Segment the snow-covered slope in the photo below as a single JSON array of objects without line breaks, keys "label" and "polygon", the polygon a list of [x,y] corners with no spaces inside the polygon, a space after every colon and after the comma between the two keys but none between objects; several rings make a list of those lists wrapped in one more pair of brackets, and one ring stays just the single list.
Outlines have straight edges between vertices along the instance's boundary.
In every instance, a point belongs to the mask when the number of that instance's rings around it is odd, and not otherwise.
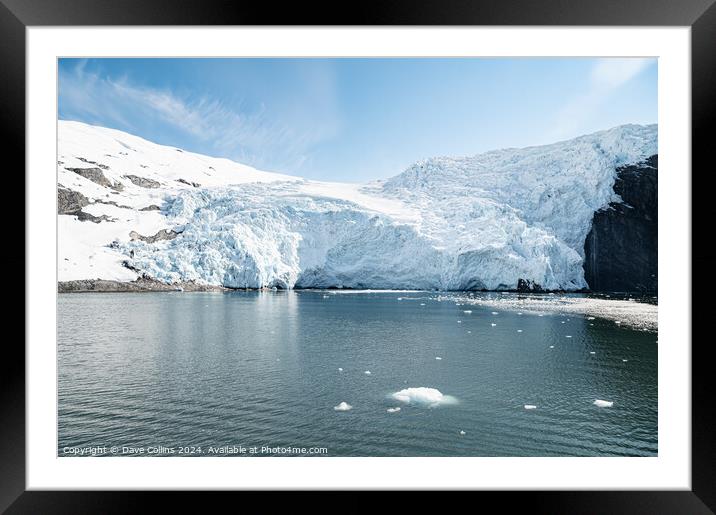
[{"label": "snow-covered slope", "polygon": [[60,121],[58,179],[62,191],[80,192],[89,204],[59,216],[59,281],[101,278],[128,282],[144,275],[169,283],[186,281],[231,287],[315,287],[437,289],[514,289],[519,279],[529,280],[547,289],[578,289],[586,286],[582,265],[584,243],[594,212],[617,200],[612,190],[616,166],[638,162],[657,153],[657,126],[627,125],[547,146],[501,150],[464,158],[436,158],[418,163],[389,180],[366,184],[326,183],[261,171],[223,159],[216,159],[152,143],[119,131]]}]

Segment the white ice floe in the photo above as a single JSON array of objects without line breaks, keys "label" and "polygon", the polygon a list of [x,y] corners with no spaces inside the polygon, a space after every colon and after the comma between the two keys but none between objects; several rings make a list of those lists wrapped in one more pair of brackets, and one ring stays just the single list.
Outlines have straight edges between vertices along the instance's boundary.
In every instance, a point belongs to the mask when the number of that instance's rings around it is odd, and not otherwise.
[{"label": "white ice floe", "polygon": [[343,370],[343,368],[339,367],[338,370],[340,372],[344,371]]},{"label": "white ice floe", "polygon": [[434,358],[437,360],[442,360],[442,357],[438,357],[440,356]]},{"label": "white ice floe", "polygon": [[592,403],[595,405],[599,407],[612,407],[613,405],[613,401],[609,401],[597,399]]},{"label": "white ice floe", "polygon": [[465,435],[466,434],[464,430],[462,430],[458,433],[461,435]]},{"label": "white ice floe", "polygon": [[498,324],[495,323],[491,323],[491,326],[494,327]]},{"label": "white ice floe", "polygon": [[590,355],[594,355],[597,353],[594,351],[590,351]]},{"label": "white ice floe", "polygon": [[396,407],[392,408],[388,408],[387,411],[389,413],[393,413],[398,412],[402,409],[399,407]]},{"label": "white ice floe", "polygon": [[571,335],[567,335],[564,337],[568,338],[572,338],[572,336]]},{"label": "white ice floe", "polygon": [[351,405],[345,402],[341,402],[340,404],[334,407],[335,412],[336,411],[347,411],[352,409]]},{"label": "white ice floe", "polygon": [[407,404],[420,405],[430,407],[434,407],[445,404],[452,404],[456,402],[455,398],[451,396],[442,394],[438,389],[426,387],[411,387],[395,392],[390,396],[394,399]]},{"label": "white ice floe", "polygon": [[537,406],[535,405],[526,404],[525,406],[524,404],[524,409],[528,410],[532,410],[537,408]]},{"label": "white ice floe", "polygon": [[371,372],[368,370],[367,370],[363,373],[366,375],[371,375]]},{"label": "white ice floe", "polygon": [[552,349],[554,348],[554,345],[550,345],[549,348]]},{"label": "white ice floe", "polygon": [[623,361],[625,363],[629,361],[626,359],[622,359],[622,363]]},{"label": "white ice floe", "polygon": [[595,317],[590,317],[592,316],[588,317],[587,316],[587,320],[595,320]]},{"label": "white ice floe", "polygon": [[471,314],[473,312],[470,310],[464,310],[463,313],[467,314]]},{"label": "white ice floe", "polygon": [[518,329],[517,331],[518,333],[522,333],[524,331],[522,329]]},{"label": "white ice floe", "polygon": [[498,312],[493,312],[495,311],[491,312],[492,315],[498,315]]}]

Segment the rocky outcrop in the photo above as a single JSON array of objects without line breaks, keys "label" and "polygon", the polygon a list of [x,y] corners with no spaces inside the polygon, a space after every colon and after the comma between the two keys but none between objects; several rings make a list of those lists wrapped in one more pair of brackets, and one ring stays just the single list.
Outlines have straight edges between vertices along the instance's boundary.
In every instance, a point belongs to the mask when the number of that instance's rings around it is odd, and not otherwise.
[{"label": "rocky outcrop", "polygon": [[101,186],[113,189],[117,191],[121,191],[125,188],[120,182],[112,183],[104,174],[101,168],[66,168],[66,169],[79,175]]},{"label": "rocky outcrop", "polygon": [[64,281],[58,282],[58,293],[65,293],[98,292],[141,292],[164,291],[223,291],[227,289],[219,286],[202,285],[189,281],[173,284],[167,284],[150,278],[142,277],[130,282],[125,282],[109,280],[95,279]]},{"label": "rocky outcrop", "polygon": [[184,178],[180,178],[176,181],[184,184],[189,185],[194,187],[197,188],[201,186],[201,184],[183,179]]},{"label": "rocky outcrop", "polygon": [[84,207],[90,204],[89,200],[81,193],[59,186],[58,185],[57,196],[58,214],[64,214],[73,215],[80,211]]},{"label": "rocky outcrop", "polygon": [[585,242],[585,278],[591,290],[596,291],[656,293],[658,284],[658,155],[653,155],[644,162],[619,168],[614,186],[614,192],[620,196],[622,201],[612,203],[606,208],[595,213],[590,231]]},{"label": "rocky outcrop", "polygon": [[130,180],[134,184],[141,187],[148,188],[158,188],[162,185],[157,181],[135,175],[125,175],[124,177]]},{"label": "rocky outcrop", "polygon": [[149,206],[139,209],[139,211],[160,211],[161,209],[160,207],[154,204],[149,205]]}]

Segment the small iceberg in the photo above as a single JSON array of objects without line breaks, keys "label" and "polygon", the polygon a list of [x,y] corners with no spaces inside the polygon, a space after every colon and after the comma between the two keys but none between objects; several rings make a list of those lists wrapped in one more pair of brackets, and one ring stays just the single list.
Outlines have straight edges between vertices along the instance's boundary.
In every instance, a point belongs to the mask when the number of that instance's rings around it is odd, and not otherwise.
[{"label": "small iceberg", "polygon": [[599,407],[612,407],[613,405],[613,401],[609,401],[597,399],[592,403],[595,405]]},{"label": "small iceberg", "polygon": [[438,357],[435,357],[436,360],[442,360],[442,357],[436,356]]},{"label": "small iceberg", "polygon": [[595,320],[595,317],[590,317],[592,316],[588,317],[587,316],[587,320]]},{"label": "small iceberg", "polygon": [[491,323],[491,326],[494,327],[498,324],[495,323]]},{"label": "small iceberg", "polygon": [[522,329],[518,329],[517,331],[518,333],[522,333],[524,331]]},{"label": "small iceberg", "polygon": [[391,394],[392,398],[406,404],[420,405],[432,408],[444,404],[453,404],[458,401],[452,396],[442,394],[438,389],[426,387],[410,387]]},{"label": "small iceberg", "polygon": [[343,368],[339,367],[338,370],[340,372],[344,371],[343,370]]},{"label": "small iceberg", "polygon": [[371,372],[368,370],[367,370],[363,373],[366,375],[371,375]]},{"label": "small iceberg", "polygon": [[552,349],[554,348],[554,345],[550,345],[549,348]]},{"label": "small iceberg", "polygon": [[473,312],[470,310],[464,310],[463,313],[467,314],[471,314]]},{"label": "small iceberg", "polygon": [[572,336],[571,335],[567,335],[564,337],[568,338],[572,338]]},{"label": "small iceberg", "polygon": [[495,311],[491,312],[492,315],[498,315],[498,312],[493,312]]},{"label": "small iceberg", "polygon": [[594,351],[590,351],[590,355],[594,355],[597,353]]},{"label": "small iceberg", "polygon": [[461,430],[459,434],[461,435],[465,435],[466,434],[464,430]]},{"label": "small iceberg", "polygon": [[537,408],[537,406],[535,405],[526,404],[525,406],[524,404],[524,409],[528,410],[532,410]]},{"label": "small iceberg", "polygon": [[388,408],[387,411],[389,413],[393,413],[398,412],[402,409],[400,407],[397,407],[393,408]]},{"label": "small iceberg", "polygon": [[336,411],[348,411],[352,409],[351,405],[345,402],[341,402],[340,404],[334,407],[335,412]]}]

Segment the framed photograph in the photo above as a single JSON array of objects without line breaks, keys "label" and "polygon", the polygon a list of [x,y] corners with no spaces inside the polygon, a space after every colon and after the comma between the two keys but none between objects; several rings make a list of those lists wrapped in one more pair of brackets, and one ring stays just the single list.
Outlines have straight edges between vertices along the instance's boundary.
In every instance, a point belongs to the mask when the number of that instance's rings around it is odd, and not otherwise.
[{"label": "framed photograph", "polygon": [[709,219],[708,187],[692,188],[692,169],[706,168],[711,146],[705,133],[714,113],[716,9],[709,0],[656,8],[643,0],[621,4],[504,2],[361,7],[350,20],[305,11],[273,13],[215,2],[187,2],[178,10],[163,2],[1,1],[4,140],[25,173],[25,347],[4,365],[4,429],[0,507],[9,513],[127,511],[138,496],[161,490],[424,490],[531,491],[516,499],[543,513],[711,513],[716,507],[709,339],[693,338],[692,320],[706,319],[709,302],[692,301],[692,277],[707,278],[713,254],[692,249],[692,223]]}]

